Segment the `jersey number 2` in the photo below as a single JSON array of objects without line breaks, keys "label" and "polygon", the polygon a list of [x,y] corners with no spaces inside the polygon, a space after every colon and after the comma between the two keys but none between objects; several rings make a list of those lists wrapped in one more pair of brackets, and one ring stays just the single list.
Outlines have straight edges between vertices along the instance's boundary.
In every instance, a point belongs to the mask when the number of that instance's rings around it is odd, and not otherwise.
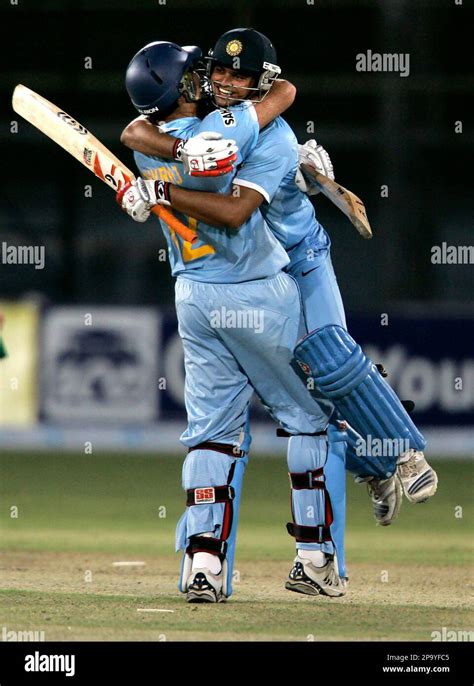
[{"label": "jersey number 2", "polygon": [[[209,254],[215,254],[215,249],[211,246],[207,244],[195,247],[191,242],[183,240],[181,244],[182,248],[182,257],[184,262],[189,262]],[[197,231],[197,218],[189,217],[188,227],[193,231]],[[178,248],[180,244],[174,231],[171,231],[173,240]]]}]

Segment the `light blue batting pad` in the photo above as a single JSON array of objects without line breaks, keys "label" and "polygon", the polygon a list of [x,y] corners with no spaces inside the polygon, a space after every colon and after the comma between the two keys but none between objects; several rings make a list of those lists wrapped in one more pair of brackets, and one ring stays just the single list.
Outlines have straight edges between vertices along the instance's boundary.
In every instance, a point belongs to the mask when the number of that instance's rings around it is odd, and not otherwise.
[{"label": "light blue batting pad", "polygon": [[[361,348],[341,326],[331,325],[316,330],[307,335],[295,348],[295,358],[297,363],[304,368],[305,375],[313,377],[322,395],[333,402],[341,416],[361,435],[379,439],[394,439],[402,445],[405,440],[411,448],[422,450],[427,443],[416,427],[393,390],[384,380],[373,363],[363,352]],[[394,456],[386,457],[389,470],[393,464]]]},{"label": "light blue batting pad", "polygon": [[382,458],[371,454],[367,456],[363,448],[365,440],[351,427],[347,425],[346,432],[347,438],[346,461],[346,469],[355,475],[361,477],[375,477],[379,479],[385,479],[392,475],[396,467],[396,461],[391,465],[387,463],[386,457]]},{"label": "light blue batting pad", "polygon": [[[231,467],[235,463],[232,480],[230,484],[234,490],[232,527],[227,540],[227,577],[224,581],[224,594],[229,597],[232,592],[232,579],[241,492],[245,467],[248,460],[248,456],[236,458],[216,451],[199,449],[189,452],[183,465],[182,484],[185,490],[209,486],[221,486],[227,484]],[[186,550],[191,536],[213,531],[216,538],[221,537],[225,503],[197,504],[186,508],[177,525],[176,534],[176,550]],[[186,579],[181,578],[179,588],[183,593]]]},{"label": "light blue batting pad", "polygon": [[[288,444],[287,460],[289,473],[303,473],[324,467],[327,459],[327,441],[326,436],[303,436],[299,435],[290,437]],[[300,525],[314,527],[324,525],[325,517],[325,495],[323,490],[315,489],[292,489],[291,493],[294,517],[294,522]],[[320,550],[333,555],[334,549],[332,542],[320,543],[308,543],[296,542],[296,549],[315,550]]]},{"label": "light blue batting pad", "polygon": [[[337,555],[339,574],[346,577],[345,556],[346,485],[345,470],[345,457],[347,436],[346,432],[341,430],[335,420],[331,420],[328,430],[327,451],[327,459],[324,459],[324,450],[320,450],[322,437],[291,437],[289,442],[288,463],[297,467],[297,471],[307,471],[323,466],[326,485],[330,500],[334,519],[330,527],[333,544],[329,543],[322,544],[314,543],[296,543],[297,549],[312,550],[320,550],[332,554],[335,548]],[[324,517],[323,502],[322,497],[324,492],[317,490],[292,490],[292,500],[297,523],[312,526],[323,523],[319,518]],[[313,517],[307,517],[309,505],[318,514]]]},{"label": "light blue batting pad", "polygon": [[324,471],[327,489],[330,497],[334,520],[330,527],[331,535],[336,549],[339,573],[343,577],[347,576],[345,561],[345,538],[346,516],[346,461],[347,433],[340,429],[335,419],[331,419],[328,429],[328,456]]}]

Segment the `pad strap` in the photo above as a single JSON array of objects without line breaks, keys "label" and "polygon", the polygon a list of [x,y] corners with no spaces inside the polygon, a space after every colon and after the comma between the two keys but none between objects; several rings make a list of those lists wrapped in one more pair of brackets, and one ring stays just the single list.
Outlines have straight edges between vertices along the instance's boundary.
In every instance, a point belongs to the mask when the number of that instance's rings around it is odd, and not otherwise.
[{"label": "pad strap", "polygon": [[223,558],[225,557],[227,549],[227,542],[211,537],[197,535],[190,537],[188,546],[186,550],[186,553],[191,556],[198,552],[204,552],[219,556]]},{"label": "pad strap", "polygon": [[306,543],[323,543],[332,541],[330,530],[328,526],[304,526],[289,522],[286,526],[288,533],[299,542]]},{"label": "pad strap", "polygon": [[[331,542],[332,539],[329,526],[333,523],[334,517],[330,497],[326,487],[324,476],[323,468],[319,468],[300,473],[289,473],[292,490],[320,490],[324,491],[324,524],[312,527],[300,525],[295,522],[287,523],[287,530],[289,534],[295,537],[298,542],[311,542],[318,543]],[[295,515],[293,505],[291,507],[293,520],[295,520]],[[322,477],[323,481],[316,480]]]},{"label": "pad strap", "polygon": [[187,453],[189,453],[195,450],[209,450],[222,453],[229,455],[233,457],[244,457],[246,453],[242,450],[236,445],[228,444],[206,441],[189,448]]},{"label": "pad strap", "polygon": [[202,487],[186,490],[187,498],[186,505],[189,506],[206,504],[230,502],[234,499],[235,495],[233,487],[228,485],[222,486],[214,486]]},{"label": "pad strap", "polygon": [[[224,507],[222,525],[220,538],[196,535],[190,537],[189,544],[186,549],[186,553],[191,556],[197,552],[207,552],[219,556],[222,561],[224,559],[227,551],[227,540],[232,530],[233,518],[233,499],[235,495],[234,489],[230,484],[233,478],[236,462],[234,461],[229,471],[228,480],[228,484],[224,486],[206,487],[187,490],[187,505],[210,504],[219,502],[224,503]],[[200,497],[204,498],[198,502],[195,501]],[[213,496],[215,500],[210,500]],[[192,497],[193,502],[190,501]]]},{"label": "pad strap", "polygon": [[314,470],[300,473],[289,473],[290,481],[292,488],[296,490],[300,490],[307,489],[312,490],[317,489],[322,490],[326,490],[325,484],[324,480],[319,482],[317,479],[324,476],[322,467]]},{"label": "pad strap", "polygon": [[291,437],[296,435],[301,436],[324,436],[328,435],[326,430],[314,433],[308,434],[302,434],[304,433],[296,434],[291,434],[285,430],[281,428],[277,428],[276,433],[277,437],[285,437],[291,438]]}]

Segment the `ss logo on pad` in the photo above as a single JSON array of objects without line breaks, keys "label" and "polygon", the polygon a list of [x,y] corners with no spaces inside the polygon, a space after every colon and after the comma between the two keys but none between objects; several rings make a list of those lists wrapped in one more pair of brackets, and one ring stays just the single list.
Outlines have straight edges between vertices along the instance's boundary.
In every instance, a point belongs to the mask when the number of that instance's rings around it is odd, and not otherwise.
[{"label": "ss logo on pad", "polygon": [[210,503],[215,503],[215,490],[212,486],[207,488],[199,488],[195,489],[195,504]]}]

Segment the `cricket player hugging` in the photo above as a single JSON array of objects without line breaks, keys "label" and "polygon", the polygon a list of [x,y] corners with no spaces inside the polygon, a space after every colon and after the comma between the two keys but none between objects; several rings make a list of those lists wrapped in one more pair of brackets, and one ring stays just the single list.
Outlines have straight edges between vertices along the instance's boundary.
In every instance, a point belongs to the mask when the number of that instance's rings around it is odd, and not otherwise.
[{"label": "cricket player hugging", "polygon": [[[176,281],[176,308],[185,357],[185,401],[189,424],[180,439],[189,451],[182,470],[187,507],[177,527],[177,548],[184,551],[179,588],[190,602],[218,602],[230,596],[240,496],[250,443],[248,420],[249,402],[254,391],[287,436],[293,519],[286,527],[296,541],[297,554],[286,584],[287,589],[313,595],[343,596],[346,591],[344,551],[346,447],[360,435],[401,434],[411,441],[406,456],[360,459],[350,450],[351,470],[368,483],[376,517],[387,524],[397,515],[401,495],[398,460],[417,464],[417,475],[411,469],[410,484],[400,481],[405,490],[421,477],[433,473],[420,452],[425,443],[392,390],[346,331],[343,307],[329,256],[330,239],[315,218],[310,200],[294,182],[298,166],[298,146],[290,127],[278,115],[290,105],[295,94],[291,84],[276,79],[280,72],[272,43],[254,29],[235,29],[220,37],[208,59],[205,80],[199,70],[200,49],[163,42],[150,43],[135,55],[127,70],[126,85],[133,104],[142,115],[125,129],[121,140],[135,151],[135,160],[143,176],[117,194],[119,203],[137,222],[145,221],[156,203],[172,206],[179,218],[197,231],[198,240],[191,245],[162,224]],[[328,154],[311,143],[303,152],[325,173],[331,172]],[[203,91],[211,94],[216,109],[201,120],[196,116]],[[299,376],[310,373],[317,383],[311,393]],[[222,325],[229,312],[237,325]]]}]

